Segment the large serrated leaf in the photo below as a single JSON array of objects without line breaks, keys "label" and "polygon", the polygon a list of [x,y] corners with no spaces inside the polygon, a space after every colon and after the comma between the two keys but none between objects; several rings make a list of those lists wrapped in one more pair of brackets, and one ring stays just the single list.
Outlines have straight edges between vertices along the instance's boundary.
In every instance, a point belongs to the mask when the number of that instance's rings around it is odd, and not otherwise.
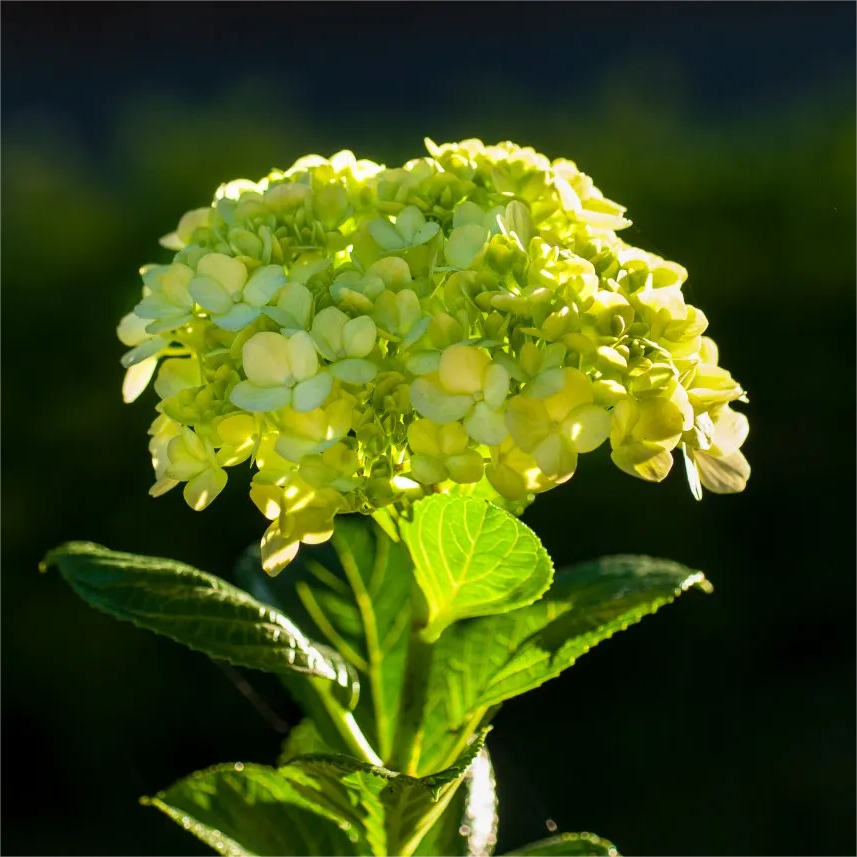
[{"label": "large serrated leaf", "polygon": [[619,857],[619,853],[615,846],[609,841],[590,833],[562,834],[527,845],[520,849],[508,853],[505,857],[548,857],[552,855],[567,857]]},{"label": "large serrated leaf", "polygon": [[[442,854],[448,857],[488,857],[492,854],[498,827],[497,796],[493,768],[487,748],[483,747],[466,772],[463,786],[456,791],[449,805],[428,831],[415,852],[415,857],[429,857]],[[309,719],[305,719],[292,729],[285,740],[278,764],[283,767],[299,755],[330,754],[333,750],[325,744],[315,724]]]},{"label": "large serrated leaf", "polygon": [[356,855],[358,835],[345,820],[303,797],[301,790],[283,772],[264,766],[238,763],[218,766],[192,774],[151,798],[140,799],[143,804],[154,806],[220,854],[229,857],[258,855]]},{"label": "large serrated leaf", "polygon": [[463,855],[467,857],[491,857],[496,843],[499,822],[497,793],[493,767],[487,747],[483,747],[467,771],[464,787],[456,794],[454,800],[460,800],[460,804],[447,810],[422,841],[415,855]]},{"label": "large serrated leaf", "polygon": [[412,853],[447,808],[458,787],[464,780],[468,770],[482,750],[487,730],[482,730],[450,767],[429,777],[417,778],[365,763],[351,757],[331,754],[313,754],[292,759],[282,771],[299,771],[305,778],[293,780],[304,798],[329,814],[338,815],[360,831],[360,841],[378,857],[391,854]]},{"label": "large serrated leaf", "polygon": [[544,593],[550,584],[553,572],[551,560],[535,534],[511,514],[483,500],[471,498],[434,495],[415,503],[413,520],[402,527],[403,536],[410,550],[415,567],[415,576],[426,602],[425,640],[435,641],[446,628],[463,619],[505,613],[532,603]]},{"label": "large serrated leaf", "polygon": [[281,674],[296,672],[333,682],[343,700],[354,704],[359,686],[356,675],[335,649],[314,643],[284,614],[217,577],[176,561],[117,552],[92,543],[72,542],[50,552],[42,563],[43,570],[55,564],[66,581],[89,604],[115,617],[171,638],[191,648],[235,665]]},{"label": "large serrated leaf", "polygon": [[[359,676],[363,690],[354,713],[358,725],[383,759],[389,758],[394,736],[395,716],[399,708],[411,617],[412,566],[406,546],[390,538],[372,519],[361,515],[339,517],[330,543],[316,546],[304,546],[286,572],[273,579],[262,572],[258,547],[251,547],[241,558],[235,572],[237,581],[260,599],[285,612],[314,637],[337,649]],[[287,680],[289,688],[305,708],[312,708],[312,700],[304,698],[300,688]]]},{"label": "large serrated leaf", "polygon": [[508,613],[457,623],[446,630],[435,647],[424,725],[425,733],[432,736],[420,760],[420,770],[430,770],[444,763],[473,722],[478,722],[488,709],[538,686],[561,673],[589,649],[673,600],[678,594],[694,585],[707,587],[704,576],[675,562],[639,556],[608,557],[557,572],[551,589],[536,604]]}]

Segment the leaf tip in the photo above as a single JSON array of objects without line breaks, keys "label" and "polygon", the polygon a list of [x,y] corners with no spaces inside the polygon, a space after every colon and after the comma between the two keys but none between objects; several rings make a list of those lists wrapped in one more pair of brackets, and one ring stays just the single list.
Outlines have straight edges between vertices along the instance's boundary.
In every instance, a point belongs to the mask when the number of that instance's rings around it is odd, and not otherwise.
[{"label": "leaf tip", "polygon": [[714,591],[714,585],[708,580],[703,572],[698,571],[686,578],[681,587],[682,592],[686,591],[692,587],[696,587],[706,594],[712,594]]}]

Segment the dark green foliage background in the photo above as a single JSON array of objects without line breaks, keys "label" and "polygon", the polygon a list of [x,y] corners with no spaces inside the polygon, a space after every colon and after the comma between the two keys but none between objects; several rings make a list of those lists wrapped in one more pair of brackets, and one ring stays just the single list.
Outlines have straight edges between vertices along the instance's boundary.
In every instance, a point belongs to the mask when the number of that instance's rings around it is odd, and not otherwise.
[{"label": "dark green foliage background", "polygon": [[[55,574],[40,578],[35,567],[45,550],[67,539],[92,539],[115,549],[173,557],[230,578],[232,562],[263,529],[240,474],[204,516],[187,509],[179,492],[152,501],[146,435],[154,394],[131,407],[122,405],[115,323],[138,299],[138,265],[167,258],[156,242],[186,209],[206,203],[220,180],[258,176],[309,151],[328,154],[342,147],[391,164],[422,154],[422,137],[508,139],[575,160],[635,220],[626,238],[687,266],[689,300],[704,308],[726,364],[749,390],[751,483],[743,496],[692,501],[679,466],[661,487],[635,482],[611,465],[605,450],[586,457],[571,483],[538,502],[525,516],[560,565],[610,552],[663,555],[706,571],[717,587],[713,597],[693,594],[583,658],[570,673],[502,710],[490,741],[500,785],[502,850],[545,836],[547,818],[564,830],[594,830],[631,854],[854,854],[855,846],[854,542],[855,166],[854,6],[845,3],[635,4],[40,4],[3,4],[2,641],[3,851],[12,854],[205,853],[187,835],[135,801],[194,769],[229,760],[273,762],[281,739],[215,664],[87,608]],[[291,725],[299,715],[273,679],[247,673],[252,686]]]}]

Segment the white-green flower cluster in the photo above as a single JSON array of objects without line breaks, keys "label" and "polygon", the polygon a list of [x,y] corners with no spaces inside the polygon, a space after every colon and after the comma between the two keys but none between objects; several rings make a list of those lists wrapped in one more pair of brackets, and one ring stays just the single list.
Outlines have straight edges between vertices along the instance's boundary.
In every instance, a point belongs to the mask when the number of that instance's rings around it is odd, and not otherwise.
[{"label": "white-green flower cluster", "polygon": [[228,468],[252,461],[251,499],[271,522],[262,541],[264,567],[273,574],[294,558],[300,544],[329,539],[337,513],[373,511],[436,491],[472,491],[519,511],[539,493],[570,479],[581,456],[609,441],[614,463],[632,476],[660,482],[670,470],[675,450],[683,455],[693,491],[742,491],[750,472],[740,449],[749,429],[746,418],[729,407],[744,391],[719,364],[704,314],[683,299],[684,268],[622,242],[616,232],[629,225],[624,208],[605,198],[575,164],[508,143],[492,146],[470,140],[440,147],[427,140],[428,155],[392,169],[341,152],[328,159],[309,156],[257,183],[240,179],[220,187],[211,206],[189,212],[162,244],[176,253],[171,263],[142,268],[143,298],[119,326],[119,337],[132,349],[124,356],[126,401],[135,399],[154,375],[158,415],[150,430],[156,496],[183,482],[185,499],[195,509],[203,509],[224,489]]}]

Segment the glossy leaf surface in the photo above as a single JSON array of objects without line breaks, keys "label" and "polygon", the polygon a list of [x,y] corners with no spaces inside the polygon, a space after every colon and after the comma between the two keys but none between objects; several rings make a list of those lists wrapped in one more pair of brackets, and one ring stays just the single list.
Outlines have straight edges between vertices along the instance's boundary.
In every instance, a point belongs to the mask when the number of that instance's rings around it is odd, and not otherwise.
[{"label": "glossy leaf surface", "polygon": [[615,556],[589,562],[557,572],[552,586],[542,599],[527,607],[504,614],[461,622],[447,629],[437,643],[432,666],[425,724],[426,734],[433,736],[421,759],[420,770],[429,770],[444,763],[445,754],[453,752],[462,729],[485,713],[488,709],[538,686],[561,673],[594,646],[662,607],[690,586],[708,587],[703,575],[674,562],[641,556]]},{"label": "glossy leaf surface", "polygon": [[414,563],[416,580],[426,600],[426,639],[433,642],[452,624],[463,619],[507,612],[530,604],[540,597],[550,585],[553,569],[549,556],[534,533],[511,514],[483,500],[471,498],[434,495],[415,503],[412,522],[403,527],[403,534]]},{"label": "glossy leaf surface", "polygon": [[314,643],[284,614],[215,576],[175,561],[116,552],[92,543],[71,542],[48,554],[43,563],[43,569],[56,565],[64,578],[87,603],[117,618],[166,636],[191,648],[235,665],[281,674],[295,672],[332,682],[344,703],[356,701],[359,685],[355,675],[340,655],[332,648]]},{"label": "glossy leaf surface", "polygon": [[548,857],[564,855],[564,857],[619,857],[619,852],[611,842],[593,834],[585,833],[562,834],[530,844],[520,849],[508,853],[507,857]]}]

